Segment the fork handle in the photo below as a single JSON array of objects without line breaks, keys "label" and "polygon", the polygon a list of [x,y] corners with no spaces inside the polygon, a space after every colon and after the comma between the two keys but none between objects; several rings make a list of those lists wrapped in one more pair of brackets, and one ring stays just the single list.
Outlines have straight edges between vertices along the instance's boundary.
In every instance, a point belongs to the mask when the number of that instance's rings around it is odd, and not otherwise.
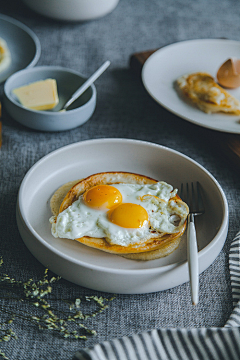
[{"label": "fork handle", "polygon": [[194,221],[194,216],[193,214],[189,214],[188,219],[187,240],[187,257],[188,261],[189,273],[191,289],[192,304],[196,306],[198,302],[199,282],[199,274],[198,257],[198,253],[197,242],[195,226]]}]

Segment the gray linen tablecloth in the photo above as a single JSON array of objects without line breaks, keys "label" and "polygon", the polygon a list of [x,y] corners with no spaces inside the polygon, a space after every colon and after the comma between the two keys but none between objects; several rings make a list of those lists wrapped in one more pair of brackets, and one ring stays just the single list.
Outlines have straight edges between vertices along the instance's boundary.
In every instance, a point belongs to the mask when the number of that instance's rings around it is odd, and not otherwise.
[{"label": "gray linen tablecloth", "polygon": [[[90,121],[80,127],[70,131],[55,133],[38,132],[26,128],[13,121],[3,109],[3,141],[0,153],[0,227],[2,266],[3,272],[19,280],[40,279],[45,269],[31,254],[25,246],[18,232],[15,216],[17,193],[22,179],[31,166],[45,155],[63,146],[83,140],[110,137],[141,139],[173,148],[192,158],[209,170],[222,186],[228,200],[230,220],[228,236],[223,249],[215,261],[200,277],[200,300],[198,306],[193,307],[191,303],[189,282],[166,291],[142,295],[117,295],[106,310],[94,318],[89,318],[87,326],[98,331],[96,336],[88,336],[88,340],[77,340],[43,330],[39,330],[36,326],[17,319],[12,323],[12,328],[19,338],[0,343],[0,348],[9,359],[27,360],[32,359],[71,359],[78,350],[109,340],[162,328],[202,328],[223,327],[231,315],[233,308],[228,259],[230,243],[239,229],[240,189],[238,169],[219,155],[218,150],[206,135],[207,130],[194,125],[173,115],[154,102],[143,88],[140,80],[133,75],[129,67],[129,58],[132,53],[144,50],[157,48],[173,42],[189,39],[226,37],[235,40],[239,40],[240,28],[240,4],[232,0],[171,0],[167,2],[159,0],[120,0],[119,5],[112,13],[100,19],[83,23],[64,23],[44,18],[35,14],[26,8],[20,0],[0,0],[0,13],[13,17],[30,27],[36,34],[41,42],[42,52],[38,65],[60,65],[76,70],[88,76],[108,58],[111,62],[111,66],[105,74],[95,82],[98,93],[97,107]],[[57,286],[56,308],[60,298],[68,299],[94,295],[108,297],[109,295],[77,286],[61,279]],[[28,310],[28,305],[6,299],[1,301],[1,308],[10,306],[16,312],[22,305]],[[0,85],[0,93],[2,97],[3,85]]]},{"label": "gray linen tablecloth", "polygon": [[115,359],[128,360],[146,360],[173,360],[177,359],[200,360],[222,360],[226,359],[231,360],[239,360],[240,354],[240,294],[239,290],[240,286],[240,231],[233,240],[230,247],[229,254],[229,266],[231,281],[234,309],[224,327],[218,328],[214,327],[208,328],[194,328],[190,329],[180,328],[154,329],[150,331],[130,336],[126,336],[119,339],[115,339],[98,344],[88,349],[79,350],[75,355],[74,360],[111,360]]}]

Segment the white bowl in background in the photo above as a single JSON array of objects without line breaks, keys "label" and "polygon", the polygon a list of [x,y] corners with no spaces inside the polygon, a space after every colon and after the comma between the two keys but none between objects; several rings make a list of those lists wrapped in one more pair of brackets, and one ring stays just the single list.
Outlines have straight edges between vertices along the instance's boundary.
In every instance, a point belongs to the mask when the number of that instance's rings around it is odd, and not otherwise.
[{"label": "white bowl in background", "polygon": [[54,192],[62,185],[67,182],[85,177],[95,173],[107,171],[126,171],[146,175],[159,180],[163,180],[171,184],[176,188],[180,188],[181,182],[194,181],[198,180],[202,184],[206,214],[196,217],[196,222],[199,252],[199,267],[200,273],[207,269],[217,257],[223,246],[226,239],[228,228],[228,205],[224,193],[219,184],[209,172],[196,162],[188,157],[174,150],[152,143],[141,141],[125,139],[99,139],[80,142],[60,148],[44,157],[33,166],[25,176],[19,190],[17,208],[17,222],[19,231],[24,242],[33,255],[46,267],[67,280],[79,285],[96,290],[113,293],[129,294],[154,292],[168,289],[189,281],[186,251],[186,240],[184,236],[178,249],[167,257],[150,261],[139,261],[131,260],[88,247],[76,241],[65,239],[57,239],[52,236],[49,220],[51,216],[49,201]]},{"label": "white bowl in background", "polygon": [[29,8],[42,15],[59,20],[72,21],[83,21],[92,20],[104,16],[114,10],[120,0],[33,0],[22,0]]},{"label": "white bowl in background", "polygon": [[[76,100],[72,104],[66,112],[59,112],[72,95],[86,80],[81,74],[73,70],[57,66],[39,66],[19,71],[12,75],[4,84],[4,95],[3,99],[4,105],[7,111],[12,118],[23,125],[36,130],[53,132],[54,131],[63,131],[75,128],[83,124],[90,119],[95,109],[97,92],[94,83]],[[39,111],[30,109],[23,106],[21,104],[12,92],[16,88],[23,86],[36,81],[48,79],[50,78],[56,79],[57,83],[59,102],[57,106],[52,111]]]}]

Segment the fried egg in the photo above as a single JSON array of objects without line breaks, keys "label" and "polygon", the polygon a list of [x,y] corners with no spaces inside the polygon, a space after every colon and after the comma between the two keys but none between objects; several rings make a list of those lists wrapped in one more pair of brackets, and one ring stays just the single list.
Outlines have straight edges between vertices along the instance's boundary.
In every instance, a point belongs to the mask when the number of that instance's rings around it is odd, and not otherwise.
[{"label": "fried egg", "polygon": [[184,225],[188,212],[188,206],[180,199],[176,197],[177,190],[165,182],[160,181],[152,184],[117,183],[111,184],[100,184],[91,187],[78,197],[72,204],[62,211],[56,216],[51,217],[50,221],[52,225],[51,231],[53,236],[57,238],[78,239],[83,237],[98,238],[103,238],[107,241],[109,245],[118,245],[123,247],[136,246],[143,244],[149,239],[156,238],[161,234],[175,234],[179,232]]}]

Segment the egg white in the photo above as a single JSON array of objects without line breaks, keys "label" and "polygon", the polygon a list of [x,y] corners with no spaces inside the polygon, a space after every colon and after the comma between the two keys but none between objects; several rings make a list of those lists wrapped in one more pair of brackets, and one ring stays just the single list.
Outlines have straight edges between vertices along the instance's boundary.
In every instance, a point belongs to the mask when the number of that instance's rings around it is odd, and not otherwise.
[{"label": "egg white", "polygon": [[177,189],[173,190],[172,186],[164,182],[159,182],[155,184],[140,185],[136,184],[114,184],[112,185],[120,191],[122,195],[122,203],[131,203],[140,205],[147,211],[149,220],[145,222],[141,228],[124,228],[113,223],[108,219],[107,210],[98,210],[90,207],[85,204],[82,196],[70,206],[56,217],[52,217],[50,221],[52,225],[52,236],[61,238],[76,239],[85,236],[100,238],[105,238],[111,244],[126,246],[139,243],[140,244],[148,239],[159,235],[159,233],[175,233],[179,231],[179,228],[184,222],[188,212],[188,208],[184,203],[171,200],[177,193]]}]

